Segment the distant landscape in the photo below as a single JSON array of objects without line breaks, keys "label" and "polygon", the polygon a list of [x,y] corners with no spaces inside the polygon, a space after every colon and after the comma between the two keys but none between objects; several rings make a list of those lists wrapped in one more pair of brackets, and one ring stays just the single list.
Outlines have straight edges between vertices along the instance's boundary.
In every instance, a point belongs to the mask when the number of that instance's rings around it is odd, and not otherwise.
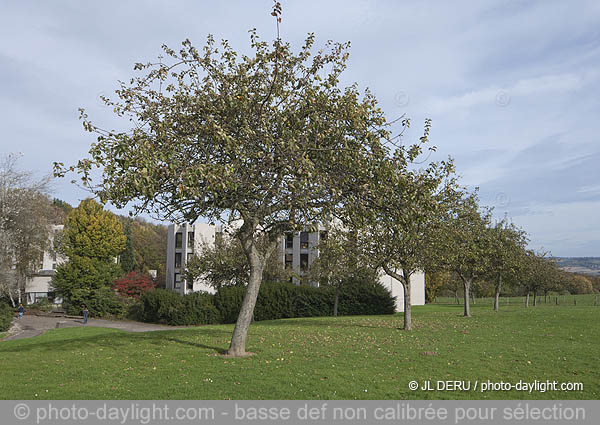
[{"label": "distant landscape", "polygon": [[600,257],[554,257],[560,268],[568,272],[577,273],[587,274],[596,276],[600,276]]}]

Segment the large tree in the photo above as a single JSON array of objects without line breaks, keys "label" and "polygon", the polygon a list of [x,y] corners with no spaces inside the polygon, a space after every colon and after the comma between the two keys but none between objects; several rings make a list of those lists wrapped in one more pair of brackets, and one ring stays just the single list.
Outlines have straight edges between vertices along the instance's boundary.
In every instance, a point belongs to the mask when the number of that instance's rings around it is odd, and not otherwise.
[{"label": "large tree", "polygon": [[[105,131],[90,121],[83,110],[82,115],[85,129],[98,135],[88,157],[72,167],[56,164],[56,175],[63,176],[68,169],[80,172],[83,182],[104,201],[110,200],[119,208],[132,202],[134,213],[145,212],[159,219],[195,221],[198,217],[228,223],[238,219],[242,223],[235,235],[239,239],[249,266],[249,282],[228,352],[232,356],[246,355],[246,339],[266,262],[284,231],[302,230],[306,225],[326,219],[334,208],[344,203],[344,196],[362,185],[373,159],[385,153],[381,141],[389,137],[389,126],[373,95],[368,91],[361,95],[356,86],[339,88],[339,77],[346,66],[349,44],[327,43],[323,50],[313,52],[314,36],[310,34],[298,53],[278,38],[271,44],[260,40],[255,31],[250,31],[252,55],[238,55],[225,40],[219,48],[211,36],[200,51],[187,39],[179,51],[164,46],[166,57],[158,63],[137,63],[134,68],[142,74],[123,84],[116,92],[118,99],[105,101],[117,114],[135,125],[130,131]],[[101,180],[95,184],[90,177],[95,167],[101,169]]]},{"label": "large tree", "polygon": [[125,247],[126,238],[121,224],[116,216],[91,199],[85,199],[67,216],[61,240],[60,250],[69,260],[58,266],[56,274],[52,280],[53,287],[63,296],[75,310],[82,303],[90,304],[97,296],[104,295],[103,289],[110,287],[122,271],[116,260]]}]

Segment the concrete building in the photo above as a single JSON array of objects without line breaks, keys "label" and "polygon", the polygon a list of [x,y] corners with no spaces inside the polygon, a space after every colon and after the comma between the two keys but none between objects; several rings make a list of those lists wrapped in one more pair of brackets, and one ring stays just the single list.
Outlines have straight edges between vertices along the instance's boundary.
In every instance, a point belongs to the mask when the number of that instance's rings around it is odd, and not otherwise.
[{"label": "concrete building", "polygon": [[213,293],[215,291],[203,281],[199,280],[195,282],[186,282],[184,278],[185,266],[188,260],[196,253],[200,250],[203,245],[214,246],[215,240],[222,231],[222,227],[203,223],[197,223],[193,224],[185,223],[180,225],[172,224],[168,227],[166,273],[166,288],[173,290],[183,295],[187,293],[199,291],[205,291]]},{"label": "concrete building", "polygon": [[[185,266],[188,260],[206,244],[213,246],[216,239],[222,235],[223,227],[202,223],[191,224],[185,223],[180,225],[173,224],[168,227],[166,274],[166,287],[183,295],[190,292],[203,291],[214,293],[213,289],[204,282],[200,280],[193,282],[186,282],[184,278]],[[318,282],[310,282],[302,277],[319,255],[318,244],[321,239],[327,236],[327,230],[321,225],[317,231],[288,233],[282,235],[278,248],[281,260],[287,269],[292,269],[298,278],[294,278],[295,284],[304,284],[318,286]],[[417,273],[411,277],[411,305],[425,305],[425,281],[423,273]],[[391,291],[392,295],[396,297],[396,311],[404,311],[404,291],[400,282],[384,274],[380,274],[380,282]]]},{"label": "concrete building", "polygon": [[27,278],[25,289],[25,295],[28,304],[34,303],[44,298],[49,298],[56,304],[62,304],[62,298],[53,296],[53,289],[51,283],[51,279],[56,273],[57,266],[65,261],[65,258],[52,249],[55,235],[63,229],[64,225],[53,225],[52,230],[49,236],[49,248],[44,253],[40,267],[38,271]]}]

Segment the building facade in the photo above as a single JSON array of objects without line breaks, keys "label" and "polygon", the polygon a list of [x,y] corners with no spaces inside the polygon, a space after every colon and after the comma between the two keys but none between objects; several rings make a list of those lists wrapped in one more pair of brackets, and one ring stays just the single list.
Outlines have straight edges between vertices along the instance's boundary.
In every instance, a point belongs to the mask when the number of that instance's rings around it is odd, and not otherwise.
[{"label": "building facade", "polygon": [[[192,282],[186,282],[184,275],[187,261],[194,255],[200,252],[203,246],[214,246],[215,240],[223,235],[223,227],[205,223],[185,224],[178,225],[173,224],[168,227],[166,274],[166,288],[177,292],[183,295],[189,293],[198,291],[215,292],[206,282],[199,280]],[[318,282],[311,282],[303,277],[319,255],[318,246],[320,240],[327,237],[327,229],[321,226],[316,231],[290,232],[282,235],[278,248],[281,260],[286,269],[292,269],[296,277],[293,278],[294,283],[318,286]],[[391,291],[392,295],[396,297],[396,311],[400,312],[404,310],[404,290],[401,282],[381,272],[380,277],[380,283]],[[425,277],[423,272],[417,272],[411,278],[411,305],[425,305]]]},{"label": "building facade", "polygon": [[54,239],[57,234],[63,230],[64,225],[53,225],[49,237],[49,248],[44,252],[40,269],[26,279],[25,294],[28,305],[39,301],[43,298],[49,298],[55,304],[62,304],[62,298],[54,296],[51,282],[52,278],[56,273],[56,268],[65,261],[65,258],[58,253],[53,249]]}]

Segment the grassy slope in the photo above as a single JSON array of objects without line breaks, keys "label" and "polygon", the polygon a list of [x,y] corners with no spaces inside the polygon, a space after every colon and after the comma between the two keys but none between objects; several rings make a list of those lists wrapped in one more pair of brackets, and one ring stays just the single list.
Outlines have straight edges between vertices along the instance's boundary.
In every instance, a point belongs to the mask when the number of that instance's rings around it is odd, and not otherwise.
[{"label": "grassy slope", "polygon": [[[389,316],[295,319],[256,323],[251,326],[248,349],[257,353],[253,358],[228,359],[215,355],[215,351],[227,348],[232,325],[208,326],[169,331],[135,334],[100,328],[72,328],[53,330],[37,338],[0,342],[0,398],[5,399],[321,399],[412,399],[435,398],[478,399],[489,398],[600,399],[600,371],[597,364],[600,353],[600,307],[584,306],[542,306],[526,309],[521,306],[503,307],[500,313],[493,313],[489,306],[476,305],[471,320],[461,317],[462,306],[435,305],[414,308],[414,332],[402,332],[402,315]],[[548,380],[584,382],[584,392],[521,393],[517,392],[410,392],[407,383],[413,380],[466,380],[519,381]]]}]

